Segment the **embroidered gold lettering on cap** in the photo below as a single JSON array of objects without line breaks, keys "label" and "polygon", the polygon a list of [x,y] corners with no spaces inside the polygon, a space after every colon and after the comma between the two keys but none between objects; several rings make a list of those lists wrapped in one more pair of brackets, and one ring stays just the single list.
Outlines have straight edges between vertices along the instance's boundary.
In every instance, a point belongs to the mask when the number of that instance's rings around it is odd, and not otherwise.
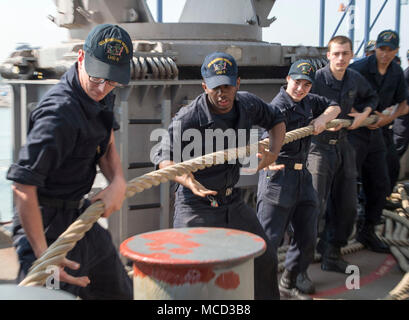
[{"label": "embroidered gold lettering on cap", "polygon": [[226,62],[231,66],[232,66],[232,62],[225,58],[217,58],[213,60],[206,66],[209,68],[210,68],[210,66],[216,62],[222,60],[220,61],[224,61]]},{"label": "embroidered gold lettering on cap", "polygon": [[385,31],[387,32],[384,32],[379,36],[383,38],[383,40],[387,41],[391,41],[394,38],[396,38],[396,35],[393,33],[389,31]]},{"label": "embroidered gold lettering on cap", "polygon": [[228,63],[231,67],[232,66],[232,62],[225,58],[216,58],[209,63],[207,67],[210,68],[213,64],[214,71],[217,75],[224,74],[227,72],[227,65]]},{"label": "embroidered gold lettering on cap", "polygon": [[129,54],[129,48],[127,46],[122,40],[114,38],[107,38],[103,40],[98,43],[98,45],[102,46],[103,45],[109,42],[117,42],[119,43],[125,48],[126,54]]},{"label": "embroidered gold lettering on cap", "polygon": [[297,65],[297,66],[303,74],[309,74],[309,73],[314,71],[314,69],[312,65],[306,62],[304,62]]}]

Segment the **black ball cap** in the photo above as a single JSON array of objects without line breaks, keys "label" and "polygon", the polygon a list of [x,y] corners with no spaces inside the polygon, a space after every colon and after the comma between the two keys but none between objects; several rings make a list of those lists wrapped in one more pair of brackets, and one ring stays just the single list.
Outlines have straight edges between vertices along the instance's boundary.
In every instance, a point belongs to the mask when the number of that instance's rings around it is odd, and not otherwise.
[{"label": "black ball cap", "polygon": [[116,25],[108,24],[101,24],[93,28],[88,35],[83,47],[85,52],[85,69],[88,74],[93,77],[102,78],[124,84],[128,84],[130,80],[130,73],[131,67],[130,62],[133,56],[133,47],[131,39],[128,33],[122,28]]}]

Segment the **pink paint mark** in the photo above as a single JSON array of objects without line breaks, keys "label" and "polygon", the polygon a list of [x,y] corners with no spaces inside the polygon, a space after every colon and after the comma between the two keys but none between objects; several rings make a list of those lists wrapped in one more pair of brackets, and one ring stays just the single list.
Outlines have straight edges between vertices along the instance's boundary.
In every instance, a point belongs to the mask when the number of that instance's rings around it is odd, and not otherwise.
[{"label": "pink paint mark", "polygon": [[[396,265],[396,261],[392,255],[388,255],[381,265],[372,273],[360,279],[360,287],[368,284],[384,276]],[[313,297],[322,297],[335,295],[340,294],[349,290],[346,286],[341,286],[339,287],[330,289],[311,295]]]},{"label": "pink paint mark", "polygon": [[225,272],[219,275],[215,281],[216,285],[221,288],[227,290],[233,290],[237,288],[239,286],[240,282],[240,276],[236,273],[232,271],[228,271],[230,272]]},{"label": "pink paint mark", "polygon": [[158,267],[141,264],[134,264],[134,276],[139,277],[144,277],[148,276],[154,279],[162,281],[174,286],[179,285],[189,284],[193,284],[201,282],[203,283],[207,283],[216,276],[211,268],[178,268]]}]

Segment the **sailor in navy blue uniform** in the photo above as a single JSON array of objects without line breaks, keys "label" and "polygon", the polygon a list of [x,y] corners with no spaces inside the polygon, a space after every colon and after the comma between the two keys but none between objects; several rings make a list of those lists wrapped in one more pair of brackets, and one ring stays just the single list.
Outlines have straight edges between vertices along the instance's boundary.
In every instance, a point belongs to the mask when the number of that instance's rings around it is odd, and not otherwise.
[{"label": "sailor in navy blue uniform", "polygon": [[[399,175],[399,161],[392,137],[392,132],[389,126],[396,118],[407,113],[407,90],[402,69],[393,60],[399,49],[399,37],[397,33],[391,30],[385,30],[378,35],[375,54],[355,62],[349,66],[363,75],[377,93],[379,100],[375,113],[379,116],[378,122],[365,128],[361,128],[351,131],[349,138],[356,151],[357,168],[361,178],[366,199],[364,216],[360,218],[357,240],[375,252],[389,252],[388,246],[381,241],[374,232],[374,227],[379,221],[386,202],[386,198],[392,191]],[[387,108],[392,109],[388,116],[381,113]],[[389,108],[397,103],[397,107]]]},{"label": "sailor in navy blue uniform", "polygon": [[[237,64],[232,56],[221,52],[214,52],[205,58],[201,71],[204,80],[202,86],[205,92],[192,101],[189,105],[182,107],[172,120],[168,130],[170,139],[164,139],[152,161],[162,169],[179,161],[224,149],[228,147],[227,140],[221,145],[217,145],[212,138],[205,137],[210,132],[221,135],[229,130],[233,139],[237,139],[239,135],[245,133],[244,143],[249,142],[251,126],[258,125],[270,131],[270,150],[261,149],[262,159],[258,165],[260,169],[275,161],[285,136],[285,127],[282,114],[278,109],[272,107],[254,95],[247,92],[238,92],[240,81]],[[242,230],[254,233],[267,240],[254,212],[243,200],[239,190],[235,186],[239,179],[241,163],[237,160],[233,162],[226,162],[176,178],[177,186],[175,198],[174,227],[224,227]],[[267,251],[261,256],[255,259],[255,299],[278,299],[279,295],[276,276],[277,266],[271,247],[267,244]],[[185,153],[193,143],[199,154],[189,154],[188,158],[182,157],[180,153]],[[188,133],[190,129],[191,139],[185,141],[180,138]]]},{"label": "sailor in navy blue uniform", "polygon": [[[317,221],[318,211],[317,196],[312,184],[312,176],[305,166],[312,137],[307,137],[287,144],[283,146],[274,167],[270,165],[269,170],[261,171],[259,175],[257,202],[257,216],[265,231],[272,247],[277,251],[289,224],[293,231],[293,235],[284,265],[285,269],[279,283],[280,293],[284,296],[299,299],[304,299],[308,297],[300,293],[299,290],[308,293],[314,293],[314,286],[307,274],[307,269],[313,260],[317,235]],[[336,118],[341,109],[336,102],[309,92],[314,81],[315,69],[307,60],[300,60],[293,63],[287,77],[287,86],[281,88],[279,94],[271,101],[272,106],[280,109],[285,117],[287,131],[294,130],[308,125],[312,122],[314,126],[314,134],[320,134],[326,127],[326,123]],[[278,170],[280,166],[285,168]]]},{"label": "sailor in navy blue uniform", "polygon": [[[406,150],[408,146],[409,142],[409,114],[397,118],[394,122],[393,127],[393,137],[397,152],[399,157],[402,157]],[[408,89],[409,87],[409,65],[404,72],[404,76],[406,83]],[[408,65],[409,63],[409,49],[407,52]]]},{"label": "sailor in navy blue uniform", "polygon": [[[337,131],[325,131],[319,135],[313,136],[308,159],[307,167],[312,175],[314,188],[317,192],[320,214],[319,223],[320,242],[317,247],[318,252],[322,255],[321,268],[324,270],[345,273],[348,263],[341,258],[341,247],[347,245],[348,239],[351,234],[356,217],[357,207],[357,191],[355,187],[357,182],[355,151],[347,138],[348,130],[343,128]],[[316,72],[315,79],[311,92],[338,102],[341,108],[340,119],[355,119],[348,129],[352,130],[357,128],[375,108],[378,101],[377,95],[363,76],[355,70],[347,69],[353,55],[351,40],[344,36],[336,36],[329,40],[327,56],[329,64]],[[325,217],[324,227],[320,227],[320,220]]]},{"label": "sailor in navy blue uniform", "polygon": [[[114,88],[128,83],[130,79],[130,60],[133,54],[132,43],[128,33],[118,26],[106,24],[97,26],[89,33],[83,48],[79,50],[77,61],[62,77],[60,81],[47,92],[30,115],[27,143],[21,148],[18,161],[11,165],[7,174],[8,179],[14,181],[15,211],[13,226],[13,237],[20,263],[18,282],[26,276],[31,265],[78,217],[90,203],[100,199],[104,204],[104,218],[120,209],[125,196],[126,186],[119,157],[116,150],[113,132],[118,127],[114,119],[113,109],[115,96],[111,93]],[[132,283],[125,270],[113,244],[109,232],[96,223],[67,255],[60,267],[59,277],[60,288],[85,299],[133,299]],[[84,201],[84,196],[91,190],[96,174],[97,163],[110,184],[90,200]]]}]

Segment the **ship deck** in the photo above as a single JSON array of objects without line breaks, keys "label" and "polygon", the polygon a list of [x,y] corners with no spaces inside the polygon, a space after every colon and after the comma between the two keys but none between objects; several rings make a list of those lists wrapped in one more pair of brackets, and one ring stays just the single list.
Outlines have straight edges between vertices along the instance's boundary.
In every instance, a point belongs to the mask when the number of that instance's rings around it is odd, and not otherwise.
[{"label": "ship deck", "polygon": [[[327,300],[370,300],[381,299],[387,296],[390,291],[399,283],[405,273],[400,270],[399,266],[393,255],[375,253],[364,249],[356,252],[345,255],[344,259],[348,261],[351,265],[358,266],[358,268],[353,268],[351,274],[343,274],[332,272],[322,271],[318,262],[311,265],[308,272],[316,287],[316,292],[312,297],[318,300],[324,299]],[[10,241],[4,237],[0,237],[0,284],[15,284],[19,265],[16,252]]]}]

